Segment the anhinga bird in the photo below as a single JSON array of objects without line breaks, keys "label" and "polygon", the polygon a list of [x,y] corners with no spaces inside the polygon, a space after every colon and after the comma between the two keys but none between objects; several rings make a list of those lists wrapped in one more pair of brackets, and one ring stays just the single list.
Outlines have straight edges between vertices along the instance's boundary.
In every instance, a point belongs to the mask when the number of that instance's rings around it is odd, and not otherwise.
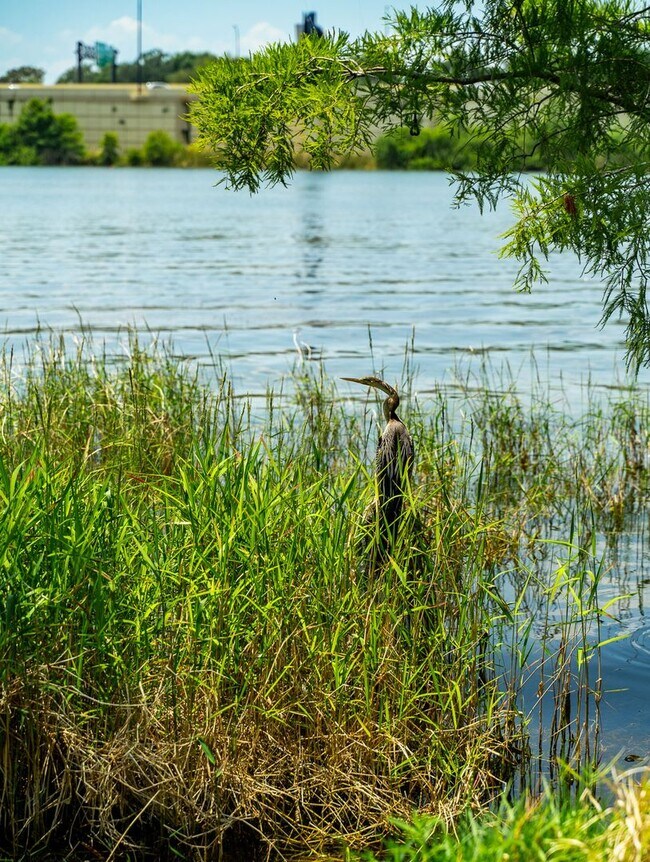
[{"label": "anhinga bird", "polygon": [[373,508],[378,514],[378,533],[383,551],[395,542],[403,505],[403,498],[412,474],[414,461],[414,448],[412,439],[406,427],[396,414],[396,410],[399,405],[399,397],[397,391],[387,383],[373,376],[360,378],[343,377],[342,379],[379,389],[388,396],[383,405],[384,415],[387,423],[380,437],[376,455],[376,468],[378,491],[378,501]]}]

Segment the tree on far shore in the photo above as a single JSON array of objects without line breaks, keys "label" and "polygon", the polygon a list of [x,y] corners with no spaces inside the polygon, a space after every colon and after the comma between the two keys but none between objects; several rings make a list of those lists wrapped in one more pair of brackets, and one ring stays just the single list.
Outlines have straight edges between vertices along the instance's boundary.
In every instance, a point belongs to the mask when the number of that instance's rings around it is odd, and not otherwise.
[{"label": "tree on far shore", "polygon": [[33,83],[42,84],[46,72],[42,69],[30,66],[23,66],[10,69],[0,77],[0,83]]},{"label": "tree on far shore", "polygon": [[15,124],[0,124],[0,164],[27,165],[45,165],[78,164],[83,160],[85,152],[83,137],[75,117],[68,113],[55,114],[49,104],[40,99],[30,99],[23,108]]},{"label": "tree on far shore", "polygon": [[[525,291],[546,278],[543,262],[554,251],[573,250],[587,274],[604,278],[603,320],[621,317],[626,324],[627,361],[634,370],[650,362],[650,313],[646,296],[650,275],[650,9],[630,0],[490,0],[481,3],[444,1],[435,9],[394,13],[387,32],[367,33],[355,40],[343,33],[304,37],[294,44],[272,45],[246,59],[223,58],[202,70],[193,86],[200,99],[191,109],[203,143],[213,149],[231,187],[255,191],[264,183],[285,183],[291,177],[299,148],[308,154],[313,168],[329,169],[339,157],[371,146],[378,133],[405,128],[416,137],[424,123],[442,124],[454,137],[472,136],[478,158],[475,171],[455,171],[457,204],[475,199],[480,207],[494,207],[502,197],[511,200],[517,216],[503,251],[521,263],[515,286]],[[520,172],[530,159],[541,159],[547,171],[532,178]]]},{"label": "tree on far shore", "polygon": [[[135,83],[139,80],[146,81],[158,81],[170,83],[188,83],[197,73],[198,68],[216,59],[215,55],[208,52],[195,53],[186,51],[173,54],[168,54],[159,49],[153,49],[142,54],[141,72],[136,61],[118,63],[116,70],[116,83]],[[83,83],[111,83],[112,69],[108,66],[100,69],[88,62],[83,64]],[[77,65],[71,67],[59,76],[57,83],[75,83],[77,79]]]}]

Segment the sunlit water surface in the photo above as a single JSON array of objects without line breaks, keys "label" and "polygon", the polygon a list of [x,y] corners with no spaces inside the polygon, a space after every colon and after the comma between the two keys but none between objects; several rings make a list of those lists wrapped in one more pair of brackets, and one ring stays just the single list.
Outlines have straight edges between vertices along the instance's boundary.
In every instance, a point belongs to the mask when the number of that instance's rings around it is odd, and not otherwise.
[{"label": "sunlit water surface", "polygon": [[[500,235],[513,220],[508,207],[482,217],[475,208],[452,209],[448,178],[438,173],[339,172],[329,175],[299,174],[290,187],[266,190],[255,197],[214,186],[220,177],[206,170],[6,169],[0,170],[0,328],[7,344],[21,350],[40,327],[79,336],[82,327],[111,354],[123,351],[129,326],[171,340],[175,352],[211,366],[217,356],[239,393],[263,396],[297,362],[296,340],[310,345],[331,376],[360,376],[374,370],[397,382],[403,372],[405,346],[411,342],[416,389],[421,398],[437,386],[451,391],[486,358],[496,371],[506,364],[522,393],[537,375],[549,389],[579,403],[584,382],[604,390],[626,384],[621,346],[623,327],[618,321],[598,329],[603,285],[582,277],[578,262],[567,255],[551,260],[549,282],[527,296],[512,292],[516,263],[499,259]],[[641,532],[625,544],[604,591],[632,594],[616,611],[620,619],[605,628],[608,635],[624,630],[631,636],[603,650],[603,738],[605,758],[639,756],[642,764],[650,750],[650,627],[644,618],[650,597],[646,545]],[[638,383],[647,388],[650,376],[643,371]]]}]

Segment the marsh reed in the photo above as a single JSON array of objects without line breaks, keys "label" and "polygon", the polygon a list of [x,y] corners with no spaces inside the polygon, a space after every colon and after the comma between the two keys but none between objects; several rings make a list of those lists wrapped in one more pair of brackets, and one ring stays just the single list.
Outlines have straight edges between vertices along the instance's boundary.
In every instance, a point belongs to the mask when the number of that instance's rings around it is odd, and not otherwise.
[{"label": "marsh reed", "polygon": [[[573,420],[541,400],[523,404],[514,392],[496,397],[488,387],[462,396],[462,410],[439,392],[403,405],[419,452],[415,478],[397,545],[385,566],[369,575],[354,535],[368,498],[375,429],[359,402],[344,402],[320,364],[297,367],[282,399],[270,393],[261,416],[234,393],[225,375],[208,379],[168,350],[144,348],[133,335],[121,363],[93,354],[90,342],[71,348],[58,339],[40,341],[20,362],[5,353],[0,380],[0,850],[12,854],[76,847],[112,860],[132,851],[162,859],[270,858],[372,846],[392,829],[393,818],[428,812],[450,824],[465,809],[480,810],[517,777],[532,784],[543,770],[558,778],[562,763],[576,770],[597,761],[597,662],[600,564],[590,537],[596,529],[615,529],[647,486],[646,404],[628,398]],[[539,751],[528,734],[529,705],[521,703],[522,676],[533,671],[554,695],[541,718]],[[567,528],[549,552],[548,524]]]}]

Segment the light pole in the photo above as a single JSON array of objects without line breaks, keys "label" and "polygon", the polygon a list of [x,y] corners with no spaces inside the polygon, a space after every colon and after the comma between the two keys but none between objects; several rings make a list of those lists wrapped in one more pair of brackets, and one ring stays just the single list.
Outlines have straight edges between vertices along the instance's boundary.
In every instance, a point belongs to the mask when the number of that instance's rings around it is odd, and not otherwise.
[{"label": "light pole", "polygon": [[138,93],[141,93],[142,87],[142,0],[137,0],[137,77]]}]

